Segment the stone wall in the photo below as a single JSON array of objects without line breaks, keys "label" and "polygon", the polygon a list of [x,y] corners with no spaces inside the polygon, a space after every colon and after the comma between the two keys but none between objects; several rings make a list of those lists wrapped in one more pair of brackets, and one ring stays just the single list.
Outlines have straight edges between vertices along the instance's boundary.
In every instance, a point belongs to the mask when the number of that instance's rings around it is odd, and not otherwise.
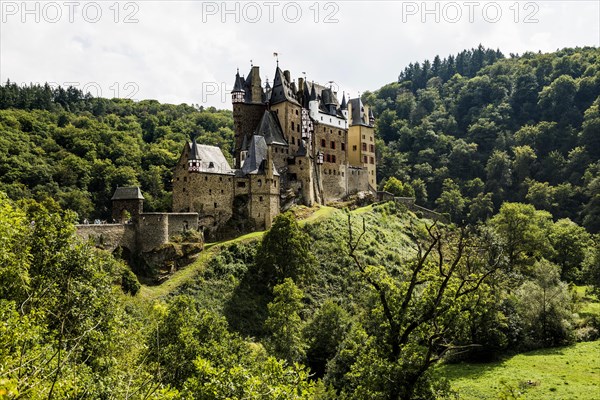
[{"label": "stone wall", "polygon": [[136,225],[136,249],[140,252],[147,252],[169,241],[169,219],[167,213],[143,213],[140,216]]},{"label": "stone wall", "polygon": [[262,104],[255,104],[233,103],[233,114],[235,138],[235,161],[236,163],[235,168],[240,168],[240,152],[245,135],[253,133],[258,125],[266,109],[266,106]]},{"label": "stone wall", "polygon": [[369,173],[367,168],[355,167],[349,167],[347,173],[348,194],[354,194],[361,191],[369,191]]},{"label": "stone wall", "polygon": [[268,179],[266,175],[250,175],[250,190],[249,215],[255,222],[257,229],[264,229],[270,227],[272,219],[279,213],[279,185],[275,185],[279,178]]},{"label": "stone wall", "polygon": [[301,124],[302,118],[300,106],[289,102],[284,102],[273,105],[271,108],[277,115],[285,138],[288,143],[289,155],[293,156],[298,150],[302,133],[301,132]]},{"label": "stone wall", "polygon": [[235,184],[233,175],[224,174],[202,173],[191,173],[186,171],[186,173],[182,173],[175,177],[173,184],[173,212],[197,212],[202,221],[207,221],[212,220],[214,224],[220,224],[224,223],[231,218]]},{"label": "stone wall", "polygon": [[168,221],[168,236],[171,240],[175,235],[180,235],[186,231],[191,230],[198,230],[198,213],[167,213]]},{"label": "stone wall", "polygon": [[135,226],[131,224],[87,224],[85,225],[76,225],[76,231],[79,236],[85,240],[91,240],[95,246],[109,251],[113,251],[119,247],[124,247],[134,252],[136,248],[135,231]]}]

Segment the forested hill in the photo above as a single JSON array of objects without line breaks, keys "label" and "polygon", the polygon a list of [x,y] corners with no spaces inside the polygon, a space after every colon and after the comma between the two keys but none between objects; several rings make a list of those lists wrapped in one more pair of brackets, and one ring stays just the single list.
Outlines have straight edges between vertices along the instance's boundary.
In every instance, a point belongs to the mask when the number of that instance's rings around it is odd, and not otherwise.
[{"label": "forested hill", "polygon": [[[503,201],[525,202],[551,212],[555,218],[568,217],[595,232],[600,231],[600,50],[596,48],[566,49],[548,54],[528,53],[507,58],[499,51],[480,47],[441,59],[438,55],[433,60],[410,64],[399,74],[398,81],[363,95],[364,101],[374,106],[377,118],[378,154],[378,179],[382,187],[402,195],[415,195],[419,203],[449,214],[455,222],[484,220],[498,210]],[[0,190],[13,198],[53,196],[64,207],[77,211],[80,217],[107,218],[110,195],[117,185],[142,185],[148,210],[169,210],[171,172],[185,139],[196,133],[201,142],[221,146],[229,155],[233,139],[232,112],[185,105],[169,105],[150,100],[135,102],[130,100],[93,98],[73,88],[66,89],[35,85],[23,87],[8,82],[0,87]]]},{"label": "forested hill", "polygon": [[409,195],[414,191],[419,202],[450,214],[455,221],[464,220],[473,222],[487,218],[505,201],[527,202],[539,209],[549,210],[557,218],[568,217],[584,225],[594,233],[600,230],[600,48],[584,48],[564,49],[551,54],[531,53],[506,58],[498,51],[488,50],[481,47],[445,58],[411,64],[399,76],[398,81],[387,85],[372,93],[365,93],[362,100],[374,106],[377,118],[376,131],[379,137],[378,182],[394,177],[398,179],[387,185],[402,194]]},{"label": "forested hill", "polygon": [[161,104],[153,99],[136,102],[131,100],[94,98],[74,88],[65,89],[34,85],[24,87],[8,82],[0,87],[0,191],[15,199],[53,197],[62,207],[76,211],[80,218],[108,218],[111,195],[117,185],[141,185],[146,200],[145,209],[149,211],[166,211],[171,209],[171,185],[172,170],[186,140],[194,134],[204,143],[218,145],[228,154],[233,140],[233,123],[231,111],[206,109],[197,106]]}]

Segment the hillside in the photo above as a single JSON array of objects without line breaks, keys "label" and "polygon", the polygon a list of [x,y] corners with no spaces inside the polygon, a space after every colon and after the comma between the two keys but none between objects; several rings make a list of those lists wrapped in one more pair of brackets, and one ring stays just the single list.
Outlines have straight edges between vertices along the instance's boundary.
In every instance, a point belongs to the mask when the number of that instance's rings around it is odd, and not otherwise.
[{"label": "hillside", "polygon": [[421,203],[450,214],[454,220],[474,222],[487,219],[504,201],[526,202],[550,212],[557,218],[571,218],[594,232],[600,231],[599,185],[600,167],[600,48],[565,49],[549,54],[527,53],[506,58],[498,51],[494,51],[481,47],[442,59],[438,56],[432,61],[410,64],[400,75],[398,81],[362,96],[365,102],[374,106],[377,117],[376,131],[379,137],[378,182],[394,177],[410,185]]},{"label": "hillside", "polygon": [[[430,220],[394,201],[350,210],[323,206],[297,206],[275,218],[270,230],[206,245],[193,263],[177,271],[159,286],[141,285],[129,265],[75,235],[75,223],[85,217],[107,219],[110,196],[117,185],[142,185],[146,211],[170,211],[172,169],[186,139],[195,134],[199,142],[218,145],[229,158],[233,139],[231,112],[195,106],[162,104],[151,100],[140,101],[97,99],[69,87],[0,85],[0,283],[0,398],[255,399],[454,399],[453,389],[465,396],[493,396],[532,380],[525,394],[535,398],[581,395],[600,389],[600,382],[587,380],[599,371],[591,370],[600,337],[600,154],[600,52],[597,48],[567,49],[552,53],[505,57],[499,52],[479,48],[453,57],[409,65],[395,82],[363,97],[377,110],[378,170],[380,185],[398,196],[415,196],[418,203],[448,214],[452,223]],[[502,387],[497,377],[505,375],[508,387]]]},{"label": "hillside", "polygon": [[[363,95],[363,101],[374,107],[376,118],[378,181],[381,187],[393,176],[406,185],[399,194],[416,196],[419,204],[450,214],[454,221],[476,222],[484,220],[497,211],[504,201],[525,202],[552,213],[555,218],[570,218],[594,233],[600,231],[600,152],[600,48],[564,49],[550,54],[528,53],[506,57],[499,51],[480,47],[455,55],[411,64],[399,74],[398,81]],[[230,158],[233,141],[233,122],[231,112],[193,106],[161,104],[151,100],[139,101],[93,98],[73,88],[52,89],[48,85],[23,87],[8,82],[0,86],[0,188],[13,199],[52,196],[64,207],[76,211],[81,219],[108,218],[108,201],[116,185],[140,185],[147,198],[147,211],[165,211],[171,208],[170,194],[172,170],[184,141],[197,134],[199,143],[219,145]]]}]

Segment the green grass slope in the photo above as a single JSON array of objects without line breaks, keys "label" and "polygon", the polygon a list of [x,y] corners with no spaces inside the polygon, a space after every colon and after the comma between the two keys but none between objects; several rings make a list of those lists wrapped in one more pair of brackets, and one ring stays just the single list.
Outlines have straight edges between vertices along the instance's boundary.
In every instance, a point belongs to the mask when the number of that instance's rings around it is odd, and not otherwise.
[{"label": "green grass slope", "polygon": [[[207,309],[225,316],[232,329],[250,337],[259,337],[264,334],[262,324],[267,314],[267,305],[272,299],[271,291],[256,275],[253,264],[256,250],[264,232],[255,232],[229,241],[207,244],[194,263],[175,273],[170,279],[158,286],[142,286],[136,300],[146,303],[180,294],[186,294],[194,297]],[[347,253],[348,213],[331,207],[322,207],[311,209],[301,207],[292,211],[298,216],[300,224],[310,237],[312,249],[319,263],[311,282],[302,288],[305,294],[305,309],[308,317],[327,298],[341,299],[349,311],[353,306],[353,300],[366,289]],[[406,232],[410,223],[419,223],[414,214],[392,204],[380,204],[360,208],[350,212],[355,230],[362,229],[362,218],[366,221],[367,231],[363,238],[361,246],[365,261],[372,265],[380,265],[406,258],[412,252]]]},{"label": "green grass slope", "polygon": [[511,399],[542,399],[563,400],[582,399],[595,400],[600,399],[600,341],[579,343],[568,347],[544,349],[517,355],[502,361],[486,364],[476,364],[464,363],[453,365],[446,365],[440,368],[441,374],[450,380],[452,388],[458,392],[460,400]]}]

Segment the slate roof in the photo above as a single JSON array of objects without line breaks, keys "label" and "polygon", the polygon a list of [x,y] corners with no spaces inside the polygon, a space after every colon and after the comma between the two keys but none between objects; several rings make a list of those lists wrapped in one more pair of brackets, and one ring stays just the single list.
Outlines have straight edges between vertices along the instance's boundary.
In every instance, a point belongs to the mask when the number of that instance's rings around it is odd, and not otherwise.
[{"label": "slate roof", "polygon": [[296,94],[293,90],[294,85],[287,81],[284,74],[278,66],[276,70],[272,88],[271,93],[270,104],[277,104],[285,101],[289,101],[296,104],[299,104],[296,98]]},{"label": "slate roof", "polygon": [[273,175],[280,176],[272,163],[271,166],[266,166],[268,149],[265,137],[257,135],[253,135],[250,142],[247,156],[242,166],[241,170],[244,175],[253,174],[265,174],[265,168],[269,167],[273,169]]},{"label": "slate roof", "polygon": [[303,102],[302,106],[307,109],[309,108],[310,94],[306,81],[304,81],[303,88],[303,94],[302,98]]},{"label": "slate roof", "polygon": [[234,87],[232,91],[232,93],[235,92],[240,92],[244,91],[243,84],[244,86],[243,81],[240,77],[239,73],[239,69],[238,69],[236,74],[235,79]]},{"label": "slate roof", "polygon": [[139,187],[117,187],[111,199],[112,200],[144,200],[144,198]]},{"label": "slate roof", "polygon": [[266,110],[262,117],[254,134],[255,135],[263,136],[265,140],[268,145],[274,144],[287,146],[288,144],[284,137],[283,132],[276,113],[272,111]]},{"label": "slate roof", "polygon": [[190,150],[188,160],[199,161],[198,172],[221,174],[232,174],[234,173],[219,147],[201,144],[197,144],[194,139],[193,143],[188,143]]},{"label": "slate roof", "polygon": [[319,105],[319,111],[326,114],[337,117],[341,119],[346,119],[341,111],[342,109],[338,102],[337,95],[333,92],[332,88],[320,85],[313,82],[311,92],[311,100],[319,100],[318,107]]},{"label": "slate roof", "polygon": [[356,98],[354,99],[350,99],[349,102],[352,107],[352,115],[350,115],[350,125],[357,125],[370,126],[367,117],[364,112],[364,107],[360,98]]}]

